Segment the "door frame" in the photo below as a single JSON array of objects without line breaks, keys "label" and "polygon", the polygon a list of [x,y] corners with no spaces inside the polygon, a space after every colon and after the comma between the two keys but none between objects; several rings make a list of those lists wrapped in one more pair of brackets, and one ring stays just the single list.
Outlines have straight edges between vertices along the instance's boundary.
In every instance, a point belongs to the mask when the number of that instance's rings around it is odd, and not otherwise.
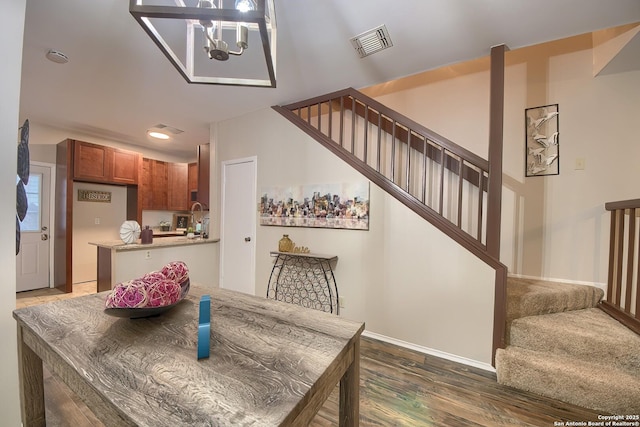
[{"label": "door frame", "polygon": [[56,164],[52,163],[36,161],[30,161],[30,165],[42,167],[49,169],[50,177],[49,190],[50,194],[49,199],[49,237],[48,241],[49,249],[49,280],[48,287],[51,288],[55,287],[55,279],[54,281],[55,274],[54,267],[55,269],[54,256],[54,229],[53,225],[55,224],[55,193],[56,171]]},{"label": "door frame", "polygon": [[[231,165],[250,162],[254,164],[255,178],[253,182],[253,198],[255,203],[257,203],[257,156],[248,157],[228,160],[221,162],[221,167],[220,192],[221,196],[220,215],[220,235],[221,243],[220,252],[219,287],[224,288],[223,280],[224,270],[225,244],[225,225],[226,227],[225,214],[226,197],[225,190],[225,177],[226,167]],[[257,207],[254,211],[252,226],[252,239],[251,244],[253,247],[253,255],[250,268],[253,274],[254,295],[255,293],[256,252],[256,247],[257,221],[256,217],[257,213]]]}]

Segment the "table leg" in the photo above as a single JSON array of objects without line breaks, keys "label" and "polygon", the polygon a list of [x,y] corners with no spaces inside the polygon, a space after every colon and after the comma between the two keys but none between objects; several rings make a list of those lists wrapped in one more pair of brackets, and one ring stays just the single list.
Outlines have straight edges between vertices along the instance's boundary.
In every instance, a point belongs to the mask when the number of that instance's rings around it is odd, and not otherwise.
[{"label": "table leg", "polygon": [[353,345],[353,360],[351,364],[340,381],[339,427],[355,427],[359,425],[359,393],[360,377],[359,373],[360,351],[360,339],[358,336]]},{"label": "table leg", "polygon": [[22,333],[22,327],[18,325],[18,361],[20,393],[22,422],[24,427],[46,427],[45,410],[43,367],[41,358],[30,348],[24,343]]}]

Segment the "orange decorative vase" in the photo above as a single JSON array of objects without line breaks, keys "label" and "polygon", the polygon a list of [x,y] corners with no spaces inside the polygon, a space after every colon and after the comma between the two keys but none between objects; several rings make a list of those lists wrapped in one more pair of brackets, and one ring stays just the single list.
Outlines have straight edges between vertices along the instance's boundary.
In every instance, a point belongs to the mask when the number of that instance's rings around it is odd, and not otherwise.
[{"label": "orange decorative vase", "polygon": [[290,252],[292,251],[294,246],[294,242],[289,238],[287,234],[284,234],[282,238],[279,240],[278,249],[279,252]]}]

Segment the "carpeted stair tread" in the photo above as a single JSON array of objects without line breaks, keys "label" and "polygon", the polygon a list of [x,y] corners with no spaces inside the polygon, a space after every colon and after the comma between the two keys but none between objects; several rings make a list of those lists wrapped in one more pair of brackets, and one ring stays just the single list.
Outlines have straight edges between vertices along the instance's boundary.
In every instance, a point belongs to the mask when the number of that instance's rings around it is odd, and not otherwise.
[{"label": "carpeted stair tread", "polygon": [[595,307],[604,295],[603,290],[597,287],[547,281],[535,279],[529,279],[510,277],[507,284],[507,323],[511,322],[513,319],[536,315],[554,313]]},{"label": "carpeted stair tread", "polygon": [[510,345],[542,352],[553,352],[554,354],[572,357],[589,362],[609,364],[633,374],[640,375],[640,336],[636,334],[598,308],[592,308],[546,315],[533,316],[517,319],[512,322],[510,332]]},{"label": "carpeted stair tread", "polygon": [[633,375],[610,366],[582,361],[578,361],[574,358],[543,352],[539,352],[515,346],[510,346],[505,349],[498,349],[496,356],[496,370],[499,383],[584,407],[615,414],[640,414],[640,387],[638,387],[638,375]]}]

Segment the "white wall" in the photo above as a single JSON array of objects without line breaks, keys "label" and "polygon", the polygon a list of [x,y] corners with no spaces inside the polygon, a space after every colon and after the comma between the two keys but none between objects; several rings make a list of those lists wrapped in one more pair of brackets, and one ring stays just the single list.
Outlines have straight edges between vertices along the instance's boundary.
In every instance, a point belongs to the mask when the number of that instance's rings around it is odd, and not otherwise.
[{"label": "white wall", "polygon": [[20,418],[16,332],[16,323],[12,316],[12,312],[15,308],[16,276],[15,239],[15,220],[16,216],[14,200],[15,196],[18,129],[21,124],[18,120],[18,116],[25,8],[26,0],[13,0],[0,4],[0,37],[3,41],[4,64],[0,68],[0,91],[2,98],[0,105],[0,142],[3,154],[0,158],[0,194],[7,198],[0,208],[1,235],[6,237],[0,240],[0,269],[3,273],[2,283],[0,289],[0,355],[1,364],[0,371],[0,413],[2,417],[2,424],[8,426],[20,426]]},{"label": "white wall", "polygon": [[[640,71],[593,77],[591,36],[587,35],[508,52],[506,57],[505,90],[503,218],[501,249],[501,259],[513,274],[603,285],[607,278],[609,215],[604,209],[605,202],[640,198],[636,184],[640,177],[637,161],[640,156],[640,143],[634,126],[640,116]],[[488,150],[488,123],[489,65],[488,58],[425,73],[392,83],[366,89],[371,96],[485,158]],[[524,112],[526,108],[558,103],[560,114],[560,176],[524,178]],[[586,161],[586,170],[575,170],[575,161],[580,157]]]},{"label": "white wall", "polygon": [[[166,247],[158,246],[149,246],[148,248],[130,249],[112,252],[112,269],[113,273],[112,282],[115,284],[140,277],[149,272],[159,270],[169,262],[182,261],[186,264],[189,270],[189,277],[192,284],[196,283],[209,288],[217,288],[219,273],[216,263],[210,261],[219,257],[219,243],[211,241],[207,243],[200,243]],[[158,238],[162,239],[173,239],[171,238]],[[154,238],[154,243],[158,241]]]},{"label": "white wall", "polygon": [[[372,183],[370,191],[370,231],[364,231],[258,226],[256,237],[256,295],[265,295],[273,261],[268,252],[276,249],[278,241],[286,232],[297,245],[309,247],[312,252],[338,255],[335,276],[339,291],[346,303],[340,314],[347,318],[365,321],[367,331],[489,365],[491,360],[494,272]],[[212,131],[212,164],[234,159],[254,156],[258,158],[258,196],[262,187],[362,181],[366,179],[270,108],[220,123]],[[219,175],[218,182],[212,189],[214,203],[213,224],[219,224]]]}]

